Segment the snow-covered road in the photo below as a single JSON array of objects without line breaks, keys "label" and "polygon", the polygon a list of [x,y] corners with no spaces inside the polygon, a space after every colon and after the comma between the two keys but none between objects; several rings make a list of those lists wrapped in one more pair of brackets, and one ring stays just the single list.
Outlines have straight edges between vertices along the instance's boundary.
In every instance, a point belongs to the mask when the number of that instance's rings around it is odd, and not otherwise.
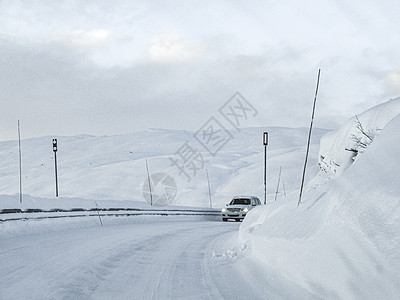
[{"label": "snow-covered road", "polygon": [[263,283],[243,277],[247,274],[241,262],[246,248],[232,246],[238,231],[239,223],[214,221],[170,219],[160,218],[144,218],[133,223],[113,224],[103,226],[82,226],[77,228],[61,227],[57,229],[40,230],[40,225],[31,232],[2,237],[0,248],[0,299],[224,299],[265,298],[258,285]]}]

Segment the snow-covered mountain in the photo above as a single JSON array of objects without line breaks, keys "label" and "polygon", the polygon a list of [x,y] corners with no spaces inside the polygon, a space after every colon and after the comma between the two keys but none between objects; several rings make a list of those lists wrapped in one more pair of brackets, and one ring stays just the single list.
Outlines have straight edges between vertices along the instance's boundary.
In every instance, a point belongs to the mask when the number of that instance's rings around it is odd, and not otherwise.
[{"label": "snow-covered mountain", "polygon": [[[271,199],[275,197],[279,171],[282,166],[282,177],[279,192],[279,197],[299,188],[307,138],[307,128],[296,129],[272,127],[270,128],[248,128],[229,132],[233,136],[215,155],[211,155],[194,137],[195,132],[157,129],[117,136],[94,136],[84,135],[68,137],[51,136],[22,140],[22,157],[23,193],[31,196],[26,198],[26,206],[33,202],[31,198],[55,198],[54,157],[52,149],[52,138],[58,138],[58,149],[57,156],[60,199],[80,198],[96,200],[129,200],[145,202],[142,191],[147,176],[146,163],[147,159],[150,174],[163,173],[170,175],[175,181],[177,186],[177,195],[171,204],[185,206],[209,206],[209,199],[206,169],[208,169],[213,207],[223,207],[233,196],[246,194],[257,195],[263,200],[264,148],[262,139],[264,130],[269,132],[268,159],[268,192]],[[18,156],[18,141],[0,142],[0,194],[13,196],[0,198],[2,205],[14,206],[18,203],[19,179]],[[318,173],[317,157],[319,140],[328,130],[316,129],[313,134],[309,168],[307,174],[310,179]],[[198,152],[204,160],[204,166],[199,159],[195,160],[197,169],[190,168],[189,162],[185,167],[190,179],[182,173],[178,165],[173,165],[173,160],[189,158],[191,149]]]},{"label": "snow-covered mountain", "polygon": [[344,168],[346,151],[345,147],[354,146],[349,144],[349,135],[356,132],[353,121],[322,138],[320,153],[327,159],[336,161],[343,168],[333,176],[325,168],[307,187],[303,197],[303,202],[297,207],[298,194],[294,193],[288,196],[285,200],[252,210],[245,219],[240,230],[241,241],[252,249],[252,255],[267,268],[275,270],[291,282],[323,298],[354,299],[397,299],[400,294],[400,188],[398,177],[400,166],[399,154],[400,148],[400,131],[399,98],[385,103],[359,115],[359,119],[365,128],[382,129],[373,141],[355,161]]}]

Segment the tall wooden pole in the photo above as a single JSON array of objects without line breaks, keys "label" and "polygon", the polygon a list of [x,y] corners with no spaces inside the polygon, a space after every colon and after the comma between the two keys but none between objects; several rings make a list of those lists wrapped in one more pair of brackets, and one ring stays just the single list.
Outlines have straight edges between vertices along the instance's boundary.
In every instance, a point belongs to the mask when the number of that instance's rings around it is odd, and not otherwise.
[{"label": "tall wooden pole", "polygon": [[321,69],[319,69],[318,74],[317,82],[314,100],[313,105],[312,115],[311,122],[309,130],[307,146],[305,161],[303,171],[302,179],[299,197],[297,207],[301,203],[301,199],[303,190],[307,164],[309,152],[311,136],[314,118],[315,112],[316,103],[319,86],[320,76]]}]

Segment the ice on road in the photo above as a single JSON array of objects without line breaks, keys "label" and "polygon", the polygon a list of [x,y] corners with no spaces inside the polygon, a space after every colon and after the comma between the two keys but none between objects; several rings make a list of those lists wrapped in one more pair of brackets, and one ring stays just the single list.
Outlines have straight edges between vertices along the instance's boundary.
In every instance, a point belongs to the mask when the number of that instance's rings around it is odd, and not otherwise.
[{"label": "ice on road", "polygon": [[246,276],[243,267],[240,263],[240,257],[246,249],[229,249],[229,241],[236,237],[239,224],[234,222],[200,221],[164,221],[162,217],[154,220],[104,226],[94,226],[42,231],[5,236],[0,244],[0,299],[227,299],[231,298],[240,299],[246,298],[257,299],[265,297]]}]

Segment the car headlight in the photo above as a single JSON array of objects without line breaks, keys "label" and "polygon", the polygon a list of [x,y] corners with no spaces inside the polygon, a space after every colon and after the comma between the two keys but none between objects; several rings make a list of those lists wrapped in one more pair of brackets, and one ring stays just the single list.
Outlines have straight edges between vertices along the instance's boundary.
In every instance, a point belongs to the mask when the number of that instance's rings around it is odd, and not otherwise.
[{"label": "car headlight", "polygon": [[248,208],[243,208],[242,211],[244,212],[248,212]]},{"label": "car headlight", "polygon": [[222,208],[222,210],[221,210],[223,213],[226,212],[226,208]]}]

